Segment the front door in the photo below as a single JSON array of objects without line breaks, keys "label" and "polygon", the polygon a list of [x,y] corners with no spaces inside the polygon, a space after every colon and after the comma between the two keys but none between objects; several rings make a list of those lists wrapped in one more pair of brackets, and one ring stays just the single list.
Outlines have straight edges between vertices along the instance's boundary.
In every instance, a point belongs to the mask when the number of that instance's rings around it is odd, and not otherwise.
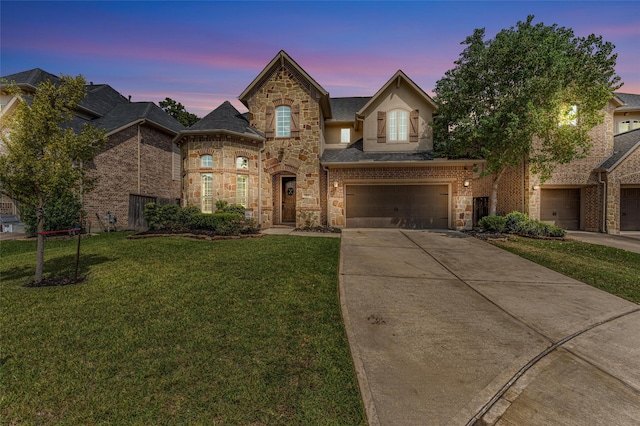
[{"label": "front door", "polygon": [[296,177],[282,177],[282,223],[296,223]]}]

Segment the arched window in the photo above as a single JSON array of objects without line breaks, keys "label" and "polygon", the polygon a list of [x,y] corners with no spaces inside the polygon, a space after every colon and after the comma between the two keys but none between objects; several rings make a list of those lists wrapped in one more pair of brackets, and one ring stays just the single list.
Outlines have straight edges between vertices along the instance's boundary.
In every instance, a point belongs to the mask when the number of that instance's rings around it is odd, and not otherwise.
[{"label": "arched window", "polygon": [[240,156],[236,158],[236,168],[238,169],[247,170],[249,167],[248,163],[248,159],[249,158]]},{"label": "arched window", "polygon": [[409,113],[405,110],[397,109],[388,112],[387,115],[388,140],[391,142],[398,141],[408,141],[408,125]]},{"label": "arched window", "polygon": [[201,199],[201,209],[202,213],[212,213],[213,209],[213,178],[212,173],[203,173],[201,176],[202,186],[201,190],[202,194]]},{"label": "arched window", "polygon": [[201,158],[201,167],[204,168],[211,168],[213,164],[212,163],[212,155],[202,155]]},{"label": "arched window", "polygon": [[276,137],[289,137],[291,134],[291,107],[287,106],[280,106],[276,108]]}]

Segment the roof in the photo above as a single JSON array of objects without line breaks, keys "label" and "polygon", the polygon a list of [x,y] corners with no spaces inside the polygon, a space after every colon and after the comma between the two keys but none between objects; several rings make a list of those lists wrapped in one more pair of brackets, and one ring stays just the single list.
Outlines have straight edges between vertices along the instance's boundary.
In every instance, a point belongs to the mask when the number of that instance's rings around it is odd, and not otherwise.
[{"label": "roof", "polygon": [[141,121],[146,121],[172,134],[176,134],[185,129],[183,125],[152,102],[128,102],[119,104],[107,112],[103,117],[91,121],[91,124],[108,132],[106,133],[111,133],[120,129]]},{"label": "roof", "polygon": [[0,81],[0,86],[5,86],[13,82],[20,87],[35,90],[40,83],[44,81],[51,81],[58,82],[60,78],[39,68],[29,70],[1,77],[3,81]]},{"label": "roof", "polygon": [[248,99],[269,80],[274,73],[284,68],[290,71],[294,76],[297,82],[309,92],[314,99],[318,95],[317,99],[322,109],[324,118],[332,118],[331,107],[329,100],[329,93],[318,83],[282,49],[258,75],[241,94],[238,98],[248,109]]},{"label": "roof", "polygon": [[603,162],[598,168],[608,172],[611,172],[618,165],[629,155],[640,146],[640,128],[623,133],[614,136],[614,149],[612,155]]},{"label": "roof", "polygon": [[323,154],[320,161],[324,165],[331,164],[369,162],[405,162],[428,161],[433,160],[432,153],[427,151],[388,152],[365,152],[363,149],[363,140],[362,138],[342,149],[326,149]]},{"label": "roof", "polygon": [[228,101],[225,102],[187,129],[183,129],[180,136],[188,134],[217,133],[218,132],[229,133],[258,140],[263,140],[264,136],[257,130],[250,125],[246,114],[241,113]]},{"label": "roof", "polygon": [[109,85],[105,84],[95,85],[91,84],[86,86],[86,97],[80,102],[79,106],[93,113],[98,116],[102,116],[104,115],[118,104],[128,103],[127,99]]},{"label": "roof", "polygon": [[616,93],[614,94],[625,104],[620,107],[616,109],[616,111],[633,110],[640,109],[640,94]]},{"label": "roof", "polygon": [[358,115],[364,115],[364,111],[380,96],[394,83],[399,84],[403,80],[419,95],[430,105],[435,109],[437,109],[437,106],[434,100],[421,88],[406,75],[402,70],[398,70],[376,94],[358,111]]},{"label": "roof", "polygon": [[356,113],[366,104],[367,104],[372,97],[345,97],[343,98],[331,98],[330,101],[332,113],[332,121],[354,121],[356,117]]}]

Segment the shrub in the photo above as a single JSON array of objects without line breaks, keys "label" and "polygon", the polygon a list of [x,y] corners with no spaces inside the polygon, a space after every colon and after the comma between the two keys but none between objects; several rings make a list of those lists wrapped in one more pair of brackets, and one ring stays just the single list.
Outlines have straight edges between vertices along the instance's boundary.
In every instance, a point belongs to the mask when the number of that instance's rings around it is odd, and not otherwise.
[{"label": "shrub", "polygon": [[515,211],[505,216],[505,226],[504,231],[508,233],[520,233],[526,223],[530,221],[530,220],[527,214]]},{"label": "shrub", "polygon": [[193,216],[200,213],[200,209],[194,206],[188,206],[182,208],[179,214],[179,219],[180,223],[181,223],[188,228],[191,228],[191,221]]},{"label": "shrub", "polygon": [[201,213],[197,214],[194,214],[191,219],[191,229],[207,230],[212,231],[219,235],[239,235],[243,228],[245,219],[244,216],[236,213],[222,213],[206,214]]},{"label": "shrub", "polygon": [[160,207],[161,213],[161,218],[164,229],[171,230],[180,230],[187,227],[180,222],[180,217],[181,207],[177,205],[173,204],[167,204]]},{"label": "shrub", "polygon": [[[79,222],[79,216],[82,209],[82,204],[76,195],[69,193],[63,193],[53,199],[47,206],[44,212],[44,231],[52,231],[70,229],[78,226]],[[20,218],[25,224],[25,231],[28,236],[35,236],[37,233],[37,222],[35,209],[24,205],[20,205]],[[87,213],[83,212],[83,218]]]},{"label": "shrub", "polygon": [[148,225],[149,230],[153,230],[162,229],[161,207],[155,203],[147,203],[143,212],[143,216]]},{"label": "shrub", "polygon": [[148,226],[149,230],[162,230],[177,231],[189,229],[189,223],[191,216],[195,213],[199,213],[199,209],[192,207],[181,208],[180,206],[173,204],[168,204],[160,206],[155,203],[148,203],[145,207],[143,214]]},{"label": "shrub", "polygon": [[216,213],[235,213],[242,214],[246,211],[245,207],[239,204],[232,204],[230,205],[227,201],[223,200],[217,200],[216,203]]},{"label": "shrub", "polygon": [[491,215],[493,216],[486,216],[480,219],[479,224],[484,230],[492,232],[503,232],[505,227],[506,221],[505,217],[501,216],[497,216]]}]

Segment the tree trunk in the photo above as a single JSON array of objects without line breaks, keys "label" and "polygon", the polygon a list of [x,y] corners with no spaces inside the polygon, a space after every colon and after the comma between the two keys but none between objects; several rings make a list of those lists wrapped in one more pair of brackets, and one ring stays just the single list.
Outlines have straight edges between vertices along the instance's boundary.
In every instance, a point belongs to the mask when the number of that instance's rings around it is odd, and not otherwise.
[{"label": "tree trunk", "polygon": [[496,215],[497,207],[498,184],[506,169],[507,168],[503,168],[503,169],[496,173],[493,180],[492,185],[492,189],[490,198],[489,215]]},{"label": "tree trunk", "polygon": [[37,232],[37,256],[36,263],[35,282],[39,284],[42,280],[44,259],[44,235],[42,234],[44,231],[44,220],[42,208],[36,208]]}]

